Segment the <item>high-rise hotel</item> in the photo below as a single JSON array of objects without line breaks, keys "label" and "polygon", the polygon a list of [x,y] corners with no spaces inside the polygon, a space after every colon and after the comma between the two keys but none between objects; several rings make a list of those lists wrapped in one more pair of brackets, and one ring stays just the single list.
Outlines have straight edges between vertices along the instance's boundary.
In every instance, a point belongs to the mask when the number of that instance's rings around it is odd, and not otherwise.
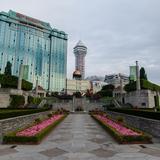
[{"label": "high-rise hotel", "polygon": [[36,84],[36,80],[38,77],[38,84],[47,90],[52,91],[62,91],[65,87],[66,72],[67,62],[67,34],[62,31],[58,31],[57,29],[51,28],[50,24],[30,17],[24,15],[10,10],[8,13],[4,12],[0,12],[0,74],[4,73],[5,68],[7,61],[10,61],[12,65],[12,74],[18,76],[19,74],[19,68],[22,63],[25,67],[24,74],[23,78],[31,82],[35,85]]}]

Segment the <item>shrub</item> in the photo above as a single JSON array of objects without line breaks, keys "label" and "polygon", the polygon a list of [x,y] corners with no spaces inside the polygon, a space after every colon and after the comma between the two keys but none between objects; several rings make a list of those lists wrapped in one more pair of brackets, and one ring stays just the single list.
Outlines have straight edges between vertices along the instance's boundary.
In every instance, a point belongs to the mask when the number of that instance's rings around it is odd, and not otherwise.
[{"label": "shrub", "polygon": [[23,79],[22,82],[22,90],[23,90],[27,91],[32,90],[33,86],[33,84],[32,83],[27,81]]},{"label": "shrub", "polygon": [[[160,91],[160,86],[156,85],[157,84],[151,83],[151,82],[147,80],[141,79],[140,83],[141,85],[141,89],[148,89],[154,91]],[[130,82],[129,84],[125,85],[124,90],[125,88],[125,91],[129,92],[137,90],[136,89],[136,82]]]},{"label": "shrub", "polygon": [[[0,81],[2,89],[3,88],[15,88],[16,90],[18,83],[18,77],[14,76],[1,74],[0,77]],[[25,80],[22,80],[22,89],[26,91],[32,90],[33,84],[32,83]]]},{"label": "shrub", "polygon": [[0,113],[0,119],[4,119],[14,117],[25,115],[37,113],[42,112],[48,111],[50,109],[48,108],[42,108],[40,109],[5,109],[1,112]]},{"label": "shrub", "polygon": [[115,112],[127,114],[137,116],[148,118],[153,119],[160,120],[160,112],[148,111],[150,110],[147,111],[139,109],[116,109],[110,108],[107,110],[112,111],[114,111]]},{"label": "shrub", "polygon": [[119,123],[123,123],[124,122],[124,118],[120,116],[119,117],[118,115],[117,120]]},{"label": "shrub", "polygon": [[25,100],[24,96],[20,95],[12,95],[10,96],[11,98],[12,99],[9,107],[12,108],[18,108],[24,105],[25,101]]},{"label": "shrub", "polygon": [[41,119],[39,118],[37,118],[34,120],[36,124],[39,124],[41,121]]},{"label": "shrub", "polygon": [[42,98],[36,97],[28,96],[28,103],[30,104],[34,104],[39,105],[42,100]]},{"label": "shrub", "polygon": [[53,116],[52,113],[51,113],[47,115],[49,118]]}]

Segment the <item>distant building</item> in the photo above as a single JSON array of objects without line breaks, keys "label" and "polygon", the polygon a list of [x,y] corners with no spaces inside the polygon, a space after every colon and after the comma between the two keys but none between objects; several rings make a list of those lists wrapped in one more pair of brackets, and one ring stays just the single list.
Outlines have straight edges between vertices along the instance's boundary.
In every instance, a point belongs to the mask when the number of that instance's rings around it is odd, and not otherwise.
[{"label": "distant building", "polygon": [[128,76],[124,74],[118,73],[120,74],[113,74],[107,75],[105,76],[105,80],[104,80],[106,83],[114,85],[115,87],[116,88],[121,85],[121,79],[123,83],[123,85],[125,85],[129,83],[129,76]]},{"label": "distant building", "polygon": [[91,89],[91,85],[90,81],[84,80],[75,80],[67,79],[67,94],[70,94],[71,95],[76,92],[86,93],[88,89],[89,91]]},{"label": "distant building", "polygon": [[82,80],[81,78],[81,74],[79,70],[75,70],[73,73],[73,78],[72,80],[70,79],[65,80],[68,82],[66,82],[67,86],[66,85],[67,90],[67,94],[70,94],[71,95],[76,92],[81,92],[82,94],[88,92],[86,91],[91,89],[91,85],[90,81],[86,80]]},{"label": "distant building", "polygon": [[93,94],[94,93],[95,93],[99,92],[102,88],[104,86],[108,84],[108,83],[101,81],[91,81],[92,85]]},{"label": "distant building", "polygon": [[3,75],[7,61],[10,61],[12,65],[12,74],[18,77],[19,73],[20,64],[23,64],[25,67],[23,75],[23,79],[27,80],[33,83],[34,88],[38,77],[38,84],[46,90],[53,91],[62,91],[65,87],[66,74],[67,64],[67,34],[64,32],[51,27],[49,23],[45,22],[39,20],[10,10],[8,13],[4,12],[0,12],[0,73]]},{"label": "distant building", "polygon": [[75,60],[75,70],[79,70],[82,76],[81,78],[84,79],[85,77],[85,57],[87,53],[87,47],[81,42],[83,41],[79,41],[74,48]]},{"label": "distant building", "polygon": [[100,76],[92,75],[94,76],[89,76],[85,79],[87,80],[94,81],[99,81],[103,82],[104,81],[104,77]]}]

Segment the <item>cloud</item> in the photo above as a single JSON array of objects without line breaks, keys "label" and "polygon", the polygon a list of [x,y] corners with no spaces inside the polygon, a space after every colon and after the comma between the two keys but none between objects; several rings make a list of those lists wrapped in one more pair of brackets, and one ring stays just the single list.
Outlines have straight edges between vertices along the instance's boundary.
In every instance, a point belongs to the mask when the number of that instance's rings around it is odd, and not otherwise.
[{"label": "cloud", "polygon": [[86,0],[57,0],[30,0],[26,1],[22,0],[1,0],[0,10],[7,11],[10,9],[23,13],[50,23],[54,27],[64,31],[69,34],[68,47],[68,77],[71,77],[74,70],[75,62],[73,51],[73,48],[80,38],[85,43],[88,48],[88,53],[86,57],[86,76],[93,75],[99,75],[103,76],[106,74],[122,72],[123,73],[129,74],[129,66],[134,65],[136,60],[138,60],[141,66],[145,67],[148,74],[148,78],[152,81],[158,83],[160,82],[160,64],[159,66],[160,58],[160,44],[159,46],[160,38],[160,1],[158,0]]}]

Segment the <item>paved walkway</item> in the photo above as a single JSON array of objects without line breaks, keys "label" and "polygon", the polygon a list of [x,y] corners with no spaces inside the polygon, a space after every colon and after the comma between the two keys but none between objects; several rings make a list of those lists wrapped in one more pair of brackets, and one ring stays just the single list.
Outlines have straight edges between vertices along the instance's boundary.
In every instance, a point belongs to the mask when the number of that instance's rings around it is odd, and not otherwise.
[{"label": "paved walkway", "polygon": [[19,145],[14,148],[11,148],[11,145],[0,145],[0,160],[12,160],[10,159],[17,160],[133,160],[160,160],[160,144],[142,145],[144,146],[136,145],[120,145],[115,142],[89,115],[85,114],[71,114],[57,127],[53,131],[40,145]]}]

